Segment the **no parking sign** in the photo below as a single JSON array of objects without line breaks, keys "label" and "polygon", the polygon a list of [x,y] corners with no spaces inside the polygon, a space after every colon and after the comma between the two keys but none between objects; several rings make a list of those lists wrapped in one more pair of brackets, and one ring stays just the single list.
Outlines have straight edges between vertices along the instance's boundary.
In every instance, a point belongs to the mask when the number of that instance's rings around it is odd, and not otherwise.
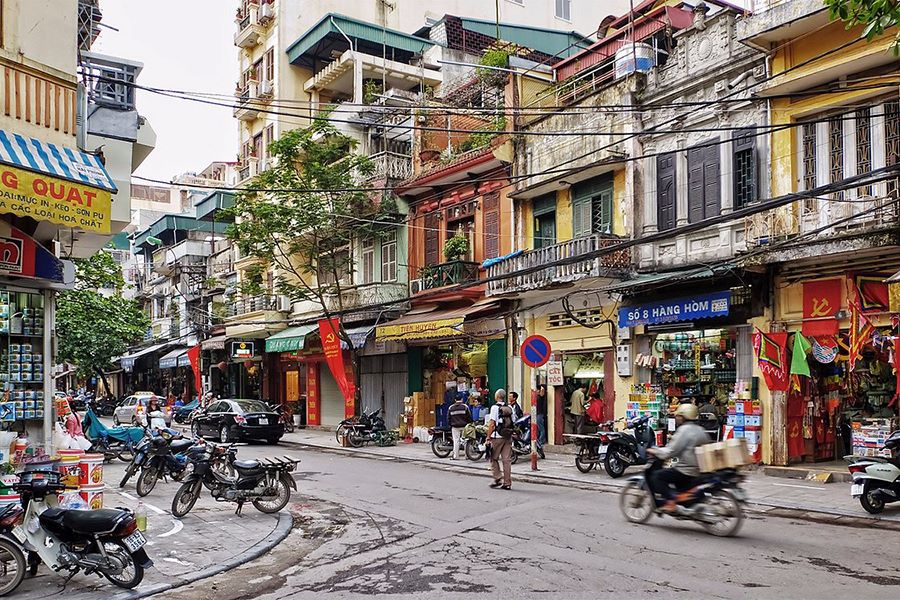
[{"label": "no parking sign", "polygon": [[550,358],[551,352],[551,346],[549,342],[545,337],[538,335],[532,335],[525,339],[522,344],[520,350],[520,357],[525,364],[533,368],[537,368],[542,366],[547,363]]}]

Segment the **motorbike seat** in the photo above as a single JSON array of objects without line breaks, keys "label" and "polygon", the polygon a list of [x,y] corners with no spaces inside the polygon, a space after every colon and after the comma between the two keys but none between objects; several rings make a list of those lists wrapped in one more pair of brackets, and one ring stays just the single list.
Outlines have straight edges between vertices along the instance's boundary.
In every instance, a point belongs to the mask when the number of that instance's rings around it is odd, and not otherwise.
[{"label": "motorbike seat", "polygon": [[127,513],[121,510],[113,509],[81,510],[71,510],[56,508],[50,508],[39,516],[40,523],[60,526],[74,532],[87,534],[112,532],[120,521]]},{"label": "motorbike seat", "polygon": [[257,460],[237,460],[232,464],[236,469],[246,471],[250,471],[255,470],[260,468],[260,462]]},{"label": "motorbike seat", "polygon": [[171,451],[176,454],[181,453],[185,451],[193,445],[193,441],[188,439],[183,440],[175,440],[171,442],[170,447]]}]

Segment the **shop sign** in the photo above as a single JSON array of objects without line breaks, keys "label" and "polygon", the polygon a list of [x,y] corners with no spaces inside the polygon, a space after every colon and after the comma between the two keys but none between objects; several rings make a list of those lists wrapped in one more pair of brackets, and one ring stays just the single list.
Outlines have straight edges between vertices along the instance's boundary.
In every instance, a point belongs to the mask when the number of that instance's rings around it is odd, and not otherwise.
[{"label": "shop sign", "polygon": [[231,357],[233,360],[248,359],[255,357],[255,342],[232,342],[231,349]]},{"label": "shop sign", "polygon": [[376,338],[381,339],[393,339],[397,340],[408,339],[435,339],[462,336],[464,332],[462,326],[465,317],[456,317],[439,320],[379,326],[376,330]]},{"label": "shop sign", "polygon": [[310,364],[306,370],[307,376],[307,400],[306,404],[307,412],[307,424],[311,426],[320,426],[319,380],[317,364]]},{"label": "shop sign", "polygon": [[64,283],[64,268],[62,262],[49,251],[28,235],[5,222],[0,221],[0,274],[21,277],[44,279]]},{"label": "shop sign", "polygon": [[667,323],[692,320],[702,318],[722,317],[729,315],[730,291],[723,291],[688,298],[684,298],[628,307],[624,307],[619,310],[619,328],[643,325]]},{"label": "shop sign", "polygon": [[553,386],[560,386],[564,385],[563,366],[562,361],[549,361],[547,364],[547,384]]},{"label": "shop sign", "polygon": [[13,167],[3,166],[0,170],[0,213],[11,213],[19,216],[30,217],[38,221],[47,221],[68,227],[104,234],[110,233],[111,198],[110,191],[76,183],[41,174],[37,174]]}]

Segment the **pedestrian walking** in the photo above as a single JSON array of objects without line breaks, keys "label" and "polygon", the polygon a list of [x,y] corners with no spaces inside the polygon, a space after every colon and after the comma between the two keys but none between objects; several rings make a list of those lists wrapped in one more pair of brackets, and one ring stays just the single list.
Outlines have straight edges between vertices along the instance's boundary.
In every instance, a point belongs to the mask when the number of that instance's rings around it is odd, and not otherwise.
[{"label": "pedestrian walking", "polygon": [[537,413],[537,418],[539,441],[543,445],[547,444],[547,412],[548,408],[547,399],[547,387],[543,384],[538,387],[536,403]]},{"label": "pedestrian walking", "polygon": [[575,418],[575,434],[583,434],[585,423],[585,400],[586,384],[582,381],[577,384],[577,388],[572,393],[570,397],[570,404],[569,411]]},{"label": "pedestrian walking", "polygon": [[[511,470],[512,438],[515,432],[511,407],[506,402],[506,392],[502,389],[498,389],[495,394],[496,403],[491,407],[488,425],[487,437],[489,441],[491,450],[491,462],[493,481],[491,488],[511,489]],[[501,462],[502,464],[502,479],[501,476]]]},{"label": "pedestrian walking", "polygon": [[448,417],[452,435],[453,445],[453,451],[451,456],[451,460],[458,460],[460,443],[465,426],[473,421],[472,415],[469,408],[463,400],[463,395],[457,395],[454,402],[448,409]]}]

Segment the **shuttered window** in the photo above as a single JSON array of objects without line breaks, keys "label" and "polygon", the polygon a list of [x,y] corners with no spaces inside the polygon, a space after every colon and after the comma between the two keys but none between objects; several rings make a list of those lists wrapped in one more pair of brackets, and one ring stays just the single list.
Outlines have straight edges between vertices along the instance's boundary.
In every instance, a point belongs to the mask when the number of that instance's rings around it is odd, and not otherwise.
[{"label": "shuttered window", "polygon": [[720,193],[720,172],[719,149],[718,143],[689,149],[687,154],[688,162],[688,219],[691,224],[719,214],[721,210]]},{"label": "shuttered window", "polygon": [[498,192],[494,192],[485,195],[483,200],[485,240],[485,259],[490,258],[495,258],[500,256],[500,205]]},{"label": "shuttered window", "polygon": [[739,209],[745,207],[758,199],[758,162],[756,144],[756,128],[750,128],[735,132],[732,145],[734,171],[733,180],[734,208]]},{"label": "shuttered window", "polygon": [[612,233],[612,217],[613,183],[612,176],[604,175],[575,185],[572,190],[573,218],[574,237],[582,237],[595,233],[608,234]]},{"label": "shuttered window", "polygon": [[657,156],[657,197],[658,207],[657,222],[659,231],[673,229],[676,225],[676,171],[675,152]]},{"label": "shuttered window", "polygon": [[425,215],[425,230],[424,234],[425,242],[425,266],[435,265],[440,263],[440,237],[439,233],[440,221],[438,213],[434,212]]}]

